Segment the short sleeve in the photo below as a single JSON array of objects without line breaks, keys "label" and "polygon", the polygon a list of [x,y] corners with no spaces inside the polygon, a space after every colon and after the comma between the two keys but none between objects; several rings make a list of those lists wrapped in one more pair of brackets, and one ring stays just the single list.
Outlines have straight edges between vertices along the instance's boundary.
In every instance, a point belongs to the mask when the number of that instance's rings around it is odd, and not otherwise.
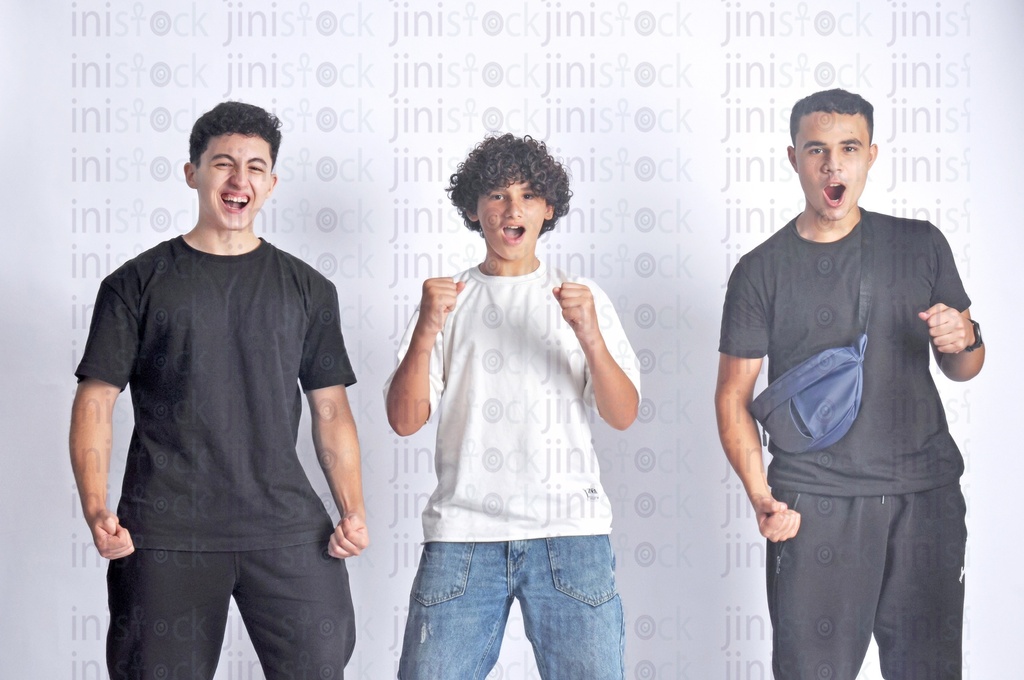
[{"label": "short sleeve", "polygon": [[348,356],[341,328],[338,297],[334,285],[326,279],[314,278],[310,287],[311,293],[310,315],[304,340],[299,378],[304,391],[339,385],[350,386],[357,381]]},{"label": "short sleeve", "polygon": [[936,261],[936,276],[930,301],[931,305],[942,303],[961,312],[970,307],[971,301],[966,292],[959,274],[951,248],[947,240],[940,230],[932,225],[929,225]]},{"label": "short sleeve", "polygon": [[732,356],[751,359],[762,358],[767,354],[769,343],[768,325],[765,304],[752,282],[746,266],[749,261],[747,256],[739,262],[733,270],[728,283],[723,309],[720,334],[719,352]]},{"label": "short sleeve", "polygon": [[85,349],[75,374],[79,381],[89,378],[97,379],[124,390],[132,375],[139,352],[140,338],[136,307],[126,301],[125,289],[119,290],[110,276],[103,281],[98,292]]}]

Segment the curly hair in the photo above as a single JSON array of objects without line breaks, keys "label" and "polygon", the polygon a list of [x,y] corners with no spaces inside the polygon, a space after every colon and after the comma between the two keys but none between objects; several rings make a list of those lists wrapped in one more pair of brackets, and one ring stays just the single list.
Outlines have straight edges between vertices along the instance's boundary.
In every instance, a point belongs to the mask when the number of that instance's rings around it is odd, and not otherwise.
[{"label": "curly hair", "polygon": [[540,235],[553,229],[558,219],[568,212],[572,192],[569,187],[569,177],[564,167],[549,154],[545,144],[529,136],[518,138],[510,133],[498,137],[489,137],[476,146],[450,177],[450,185],[445,189],[468,229],[482,234],[481,224],[469,219],[469,214],[476,213],[479,198],[489,192],[521,182],[528,183],[535,194],[545,199],[553,209],[553,216],[543,222]]},{"label": "curly hair", "polygon": [[282,123],[276,116],[257,106],[235,101],[221,103],[198,118],[193,127],[189,140],[189,161],[197,166],[212,137],[230,134],[239,134],[252,137],[259,137],[268,142],[271,154],[271,166],[275,165],[282,136],[280,129]]},{"label": "curly hair", "polygon": [[873,106],[865,99],[859,95],[838,88],[830,90],[817,92],[798,101],[791,110],[790,125],[791,138],[794,145],[801,120],[804,116],[814,113],[823,113],[847,115],[862,115],[866,120],[870,143],[873,136]]}]

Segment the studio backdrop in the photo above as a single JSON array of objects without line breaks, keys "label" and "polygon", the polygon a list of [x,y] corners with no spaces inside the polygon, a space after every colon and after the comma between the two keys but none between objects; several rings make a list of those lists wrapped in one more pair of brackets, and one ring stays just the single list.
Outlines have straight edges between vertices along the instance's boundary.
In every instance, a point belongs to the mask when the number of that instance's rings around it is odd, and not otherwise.
[{"label": "studio backdrop", "polygon": [[[727,276],[739,258],[803,210],[802,192],[787,158],[790,106],[812,91],[842,86],[873,102],[879,155],[860,205],[879,212],[931,220],[948,238],[989,347],[989,362],[979,379],[959,385],[937,375],[951,429],[965,457],[969,539],[964,676],[984,680],[1018,674],[1022,595],[1018,481],[1024,474],[1019,450],[1021,190],[1021,6],[1018,2],[745,0],[497,2],[171,0],[5,0],[2,15],[5,225],[2,258],[3,465],[1,469],[0,678],[105,679],[106,561],[98,557],[83,519],[67,455],[67,427],[75,377],[100,279],[130,257],[195,225],[197,207],[183,176],[192,121],[222,100],[242,100],[273,110],[284,123],[276,190],[256,222],[257,235],[303,258],[338,286],[345,337],[359,382],[348,390],[360,433],[371,549],[349,562],[360,636],[346,678],[394,678],[421,537],[420,514],[434,484],[432,424],[407,439],[388,429],[381,390],[424,278],[451,275],[481,261],[484,242],[464,227],[443,192],[455,165],[486,135],[507,132],[541,138],[570,171],[574,193],[570,213],[540,242],[540,255],[551,264],[598,282],[609,294],[640,360],[644,387],[638,422],[622,433],[597,424],[594,437],[615,515],[612,537],[626,618],[628,679],[756,680],[770,677],[770,630],[764,592],[765,549],[741,486],[720,451],[713,409],[719,325]],[[232,613],[217,679],[263,678],[243,626]],[[492,679],[539,678],[516,608]],[[110,493],[116,503],[132,419],[127,394],[117,405]],[[510,401],[502,414],[543,431],[566,416]],[[304,427],[299,449],[315,486],[334,510]],[[860,677],[881,678],[873,650]],[[553,517],[572,510],[553,501],[544,511]],[[480,465],[514,464],[480,453]],[[915,418],[913,403],[893,421]]]}]

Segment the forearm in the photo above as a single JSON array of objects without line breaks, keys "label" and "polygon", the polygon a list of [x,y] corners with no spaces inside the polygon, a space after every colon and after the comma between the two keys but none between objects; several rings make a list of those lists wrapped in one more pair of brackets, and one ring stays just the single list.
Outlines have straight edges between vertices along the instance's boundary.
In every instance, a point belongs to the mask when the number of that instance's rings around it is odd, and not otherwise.
[{"label": "forearm", "polygon": [[116,387],[95,381],[84,381],[78,386],[72,408],[69,444],[71,464],[86,521],[90,523],[107,509],[107,492],[113,431],[112,424],[113,407],[120,390]]},{"label": "forearm", "polygon": [[749,411],[754,388],[761,365],[761,359],[744,359],[721,354],[715,396],[715,410],[720,441],[728,461],[740,480],[749,498],[754,499],[760,496],[771,495],[765,473],[762,448],[756,424]]},{"label": "forearm", "polygon": [[728,461],[740,480],[749,499],[753,499],[760,496],[770,496],[771,492],[767,482],[763,459],[763,452],[755,421],[748,411],[748,404],[736,395],[722,394],[721,390],[716,395],[716,417],[721,445]]},{"label": "forearm", "polygon": [[360,451],[357,432],[344,388],[339,386],[316,391],[310,395],[312,430],[314,449],[334,500],[342,516],[353,513],[365,516],[361,474]]},{"label": "forearm", "polygon": [[590,371],[596,406],[599,414],[603,420],[616,429],[623,430],[629,427],[636,419],[639,405],[639,395],[633,383],[611,355],[602,339],[599,338],[588,346],[581,343]]},{"label": "forearm", "polygon": [[434,339],[416,329],[408,350],[397,368],[388,390],[386,405],[386,410],[389,423],[394,431],[401,436],[408,436],[418,431],[426,422],[430,415],[430,360],[433,349]]},{"label": "forearm", "polygon": [[720,358],[719,375],[715,396],[716,416],[720,439],[727,458],[740,480],[755,512],[759,531],[767,539],[774,542],[787,540],[795,536],[799,530],[801,519],[799,513],[774,498],[766,478],[761,444],[755,422],[749,411],[753,390],[761,364],[761,359],[745,359],[721,354]]},{"label": "forearm", "polygon": [[[362,488],[360,455],[355,426],[341,428],[342,432],[323,438],[322,449],[318,451],[318,459],[326,478],[334,500],[342,516],[353,513],[365,516],[365,507]],[[327,440],[333,442],[328,445]]]},{"label": "forearm", "polygon": [[[985,359],[985,345],[971,352],[963,351],[953,354],[936,353],[937,362],[942,373],[951,380],[958,382],[962,382],[970,380],[980,373]],[[974,342],[971,340],[968,345]]]}]

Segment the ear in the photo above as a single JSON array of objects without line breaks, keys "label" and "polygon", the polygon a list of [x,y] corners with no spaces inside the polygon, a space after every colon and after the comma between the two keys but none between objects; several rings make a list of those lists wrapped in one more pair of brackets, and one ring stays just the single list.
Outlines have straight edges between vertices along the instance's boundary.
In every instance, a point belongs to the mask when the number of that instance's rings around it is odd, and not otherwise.
[{"label": "ear", "polygon": [[795,147],[789,146],[787,149],[788,158],[791,165],[796,172],[797,169],[796,156],[796,152]]},{"label": "ear", "polygon": [[551,204],[546,202],[547,208],[545,215],[545,220],[549,220],[553,217],[554,211],[554,206]]},{"label": "ear", "polygon": [[869,148],[869,169],[873,164],[877,157],[878,152],[878,148],[876,144],[871,144]]},{"label": "ear", "polygon": [[193,189],[197,188],[195,181],[195,176],[196,168],[191,162],[187,162],[184,166],[184,173],[187,185]]}]

